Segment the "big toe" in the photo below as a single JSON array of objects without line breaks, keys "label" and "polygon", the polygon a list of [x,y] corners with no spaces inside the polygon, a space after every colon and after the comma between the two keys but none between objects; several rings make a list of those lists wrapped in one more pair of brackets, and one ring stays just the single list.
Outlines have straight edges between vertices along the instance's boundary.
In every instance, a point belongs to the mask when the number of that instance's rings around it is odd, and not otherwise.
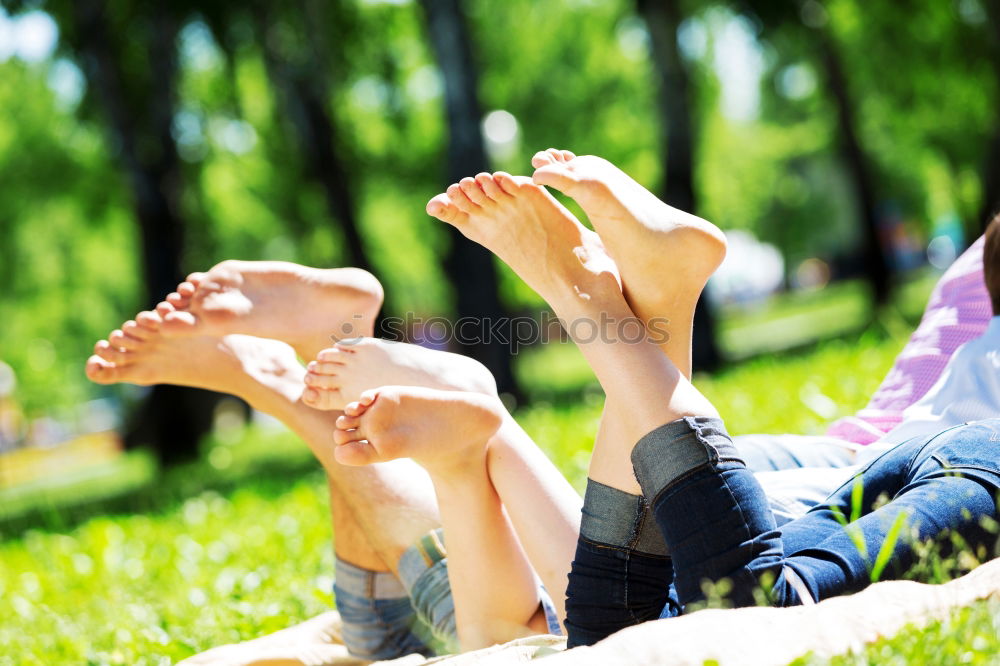
[{"label": "big toe", "polygon": [[196,287],[204,280],[206,273],[202,272],[195,272],[188,275],[185,280],[190,283]]},{"label": "big toe", "polygon": [[302,401],[309,407],[322,411],[330,411],[344,408],[343,401],[340,390],[325,390],[314,387],[307,387],[302,394]]},{"label": "big toe", "polygon": [[525,187],[534,185],[531,179],[523,176],[514,176],[506,172],[501,171],[494,173],[494,180],[501,189],[508,194],[513,195],[517,194]]},{"label": "big toe", "polygon": [[565,163],[557,162],[553,162],[536,168],[532,177],[533,182],[538,185],[548,186],[560,191],[566,193],[581,181],[579,178]]},{"label": "big toe", "polygon": [[575,154],[570,151],[551,148],[546,150],[537,152],[532,158],[531,163],[533,167],[537,168],[552,164],[567,162],[575,158]]}]

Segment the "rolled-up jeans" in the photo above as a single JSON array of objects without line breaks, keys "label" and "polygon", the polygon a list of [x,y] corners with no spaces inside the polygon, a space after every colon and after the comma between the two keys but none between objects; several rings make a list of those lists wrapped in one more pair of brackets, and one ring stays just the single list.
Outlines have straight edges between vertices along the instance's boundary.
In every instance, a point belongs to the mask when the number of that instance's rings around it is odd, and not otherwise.
[{"label": "rolled-up jeans", "polygon": [[780,526],[803,515],[811,508],[825,501],[827,497],[860,469],[856,462],[857,453],[866,448],[842,439],[823,435],[764,434],[748,434],[733,437],[741,458],[755,475],[767,494],[776,523]]},{"label": "rolled-up jeans", "polygon": [[[932,436],[911,439],[881,455],[804,516],[776,529],[764,492],[742,460],[719,419],[686,418],[658,428],[639,443],[633,456],[636,473],[672,557],[661,564],[671,569],[677,597],[663,609],[663,616],[681,614],[688,606],[705,600],[704,582],[728,581],[726,598],[732,606],[756,605],[762,589],[769,604],[781,607],[811,602],[862,589],[874,580],[896,578],[916,562],[917,544],[947,535],[958,536],[969,547],[989,557],[997,555],[997,534],[990,529],[997,519],[997,494],[1000,487],[1000,418],[958,426]],[[582,593],[587,599],[606,598],[609,608],[616,608],[624,598],[637,609],[649,608],[651,602],[665,597],[664,591],[644,582],[658,578],[648,569],[656,564],[646,559],[637,571],[631,554],[581,540],[571,574],[567,604],[570,645],[589,644],[610,633],[598,605],[572,603]],[[649,437],[656,440],[646,453],[655,452],[668,463],[651,463],[657,456],[646,455],[646,466],[636,455]]]}]

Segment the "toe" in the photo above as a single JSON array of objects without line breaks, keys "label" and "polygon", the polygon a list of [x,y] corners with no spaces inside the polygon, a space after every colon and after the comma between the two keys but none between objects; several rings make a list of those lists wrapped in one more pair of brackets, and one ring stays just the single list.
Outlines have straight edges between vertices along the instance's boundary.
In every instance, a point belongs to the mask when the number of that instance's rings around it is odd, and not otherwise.
[{"label": "toe", "polygon": [[358,400],[348,403],[343,410],[345,415],[352,416],[359,416],[363,414],[374,401],[377,396],[377,389],[372,389],[362,393]]},{"label": "toe", "polygon": [[342,392],[338,389],[332,390],[320,391],[320,398],[318,402],[317,409],[328,411],[342,409],[344,401]]},{"label": "toe", "polygon": [[344,367],[343,363],[338,363],[331,361],[312,361],[307,367],[308,373],[325,376],[332,376],[343,371]]},{"label": "toe", "polygon": [[353,430],[359,427],[361,423],[361,418],[356,416],[341,415],[336,421],[336,428],[343,430]]},{"label": "toe", "polygon": [[313,409],[324,411],[329,411],[337,409],[342,405],[342,400],[340,390],[322,390],[310,387],[308,387],[303,391],[302,398],[303,402]]},{"label": "toe", "polygon": [[167,333],[173,333],[177,334],[190,333],[194,331],[197,321],[193,314],[187,312],[179,311],[175,311],[164,316],[163,319],[162,330]]},{"label": "toe", "polygon": [[433,217],[447,223],[457,225],[466,221],[467,215],[454,204],[447,194],[439,194],[430,200],[426,207],[426,212]]},{"label": "toe", "polygon": [[135,351],[143,346],[143,341],[132,337],[123,332],[123,330],[114,330],[109,336],[108,341],[111,346],[130,351]]},{"label": "toe", "polygon": [[95,354],[87,360],[85,368],[86,375],[91,381],[101,384],[108,384],[117,382],[115,365],[108,362]]},{"label": "toe", "polygon": [[186,308],[190,302],[190,297],[183,296],[177,292],[172,292],[166,296],[166,302],[178,309]]},{"label": "toe", "polygon": [[196,287],[202,282],[206,274],[203,272],[195,272],[188,275],[185,280],[190,283]]},{"label": "toe", "polygon": [[179,284],[176,290],[176,293],[185,298],[189,298],[193,295],[196,290],[196,285],[188,281],[186,281]]},{"label": "toe", "polygon": [[489,200],[479,185],[476,179],[466,177],[461,180],[459,186],[465,194],[474,204],[481,205]]},{"label": "toe", "polygon": [[[334,440],[337,445],[341,446],[347,443],[364,439],[364,437],[360,430],[356,427],[352,429],[341,428],[338,426],[334,431]],[[341,417],[338,417],[338,423]]]},{"label": "toe", "polygon": [[158,314],[162,317],[164,317],[168,314],[176,311],[173,305],[165,301],[160,301],[162,302],[158,303],[155,309]]},{"label": "toe", "polygon": [[95,344],[94,353],[101,358],[116,365],[124,365],[129,361],[128,353],[116,347],[113,347],[107,340],[102,340]]},{"label": "toe", "polygon": [[128,337],[140,341],[147,341],[152,335],[153,331],[150,330],[142,326],[135,320],[128,320],[122,326],[122,332]]},{"label": "toe", "polygon": [[315,407],[320,399],[321,392],[313,388],[307,387],[302,393],[301,398],[304,403],[311,407]]},{"label": "toe", "polygon": [[477,182],[486,196],[495,201],[499,201],[508,198],[507,193],[503,191],[495,181],[491,173],[481,173],[476,176]]},{"label": "toe", "polygon": [[346,354],[351,353],[336,347],[332,347],[320,351],[317,355],[317,361],[324,363],[343,364],[346,359]]},{"label": "toe", "polygon": [[566,150],[558,151],[562,157],[562,161],[566,161],[567,162],[575,159],[576,155],[572,151]]},{"label": "toe", "polygon": [[505,172],[496,172],[494,175],[494,180],[501,189],[508,194],[513,195],[519,191],[521,186],[513,176]]},{"label": "toe", "polygon": [[532,179],[537,184],[551,187],[565,193],[580,181],[578,177],[562,163],[554,163],[537,168],[534,173]]},{"label": "toe", "polygon": [[550,150],[538,151],[531,159],[531,163],[533,167],[537,168],[554,163],[556,161],[555,157]]},{"label": "toe", "polygon": [[468,197],[458,184],[453,184],[447,188],[447,194],[454,204],[462,211],[468,214],[476,211],[479,207],[472,201]]},{"label": "toe", "polygon": [[304,381],[306,385],[317,389],[330,390],[339,388],[341,381],[336,375],[325,374],[325,375],[308,372],[305,376]]}]

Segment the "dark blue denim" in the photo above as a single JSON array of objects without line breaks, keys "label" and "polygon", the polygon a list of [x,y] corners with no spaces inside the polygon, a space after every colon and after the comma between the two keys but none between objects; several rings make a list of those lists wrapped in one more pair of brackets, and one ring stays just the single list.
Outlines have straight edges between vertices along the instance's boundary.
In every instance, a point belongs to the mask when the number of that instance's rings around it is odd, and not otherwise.
[{"label": "dark blue denim", "polygon": [[[956,533],[972,548],[984,547],[996,555],[996,536],[983,526],[983,518],[998,518],[996,494],[1000,488],[1000,419],[981,421],[905,442],[864,467],[855,478],[833,493],[827,503],[776,530],[763,492],[736,452],[719,419],[685,419],[665,425],[641,440],[633,455],[635,471],[671,554],[676,600],[665,607],[663,616],[679,615],[687,605],[704,600],[703,581],[730,581],[728,600],[734,606],[754,605],[762,581],[768,581],[770,603],[783,607],[855,591],[871,583],[881,550],[892,545],[879,576],[884,580],[899,575],[915,562],[914,544]],[[626,608],[647,609],[666,593],[631,584],[634,577],[649,578],[652,573],[643,566],[635,567],[634,557],[591,547],[581,538],[570,580],[568,596],[589,599],[589,604],[567,604],[567,624],[572,645],[590,644],[616,630],[605,620],[607,611],[622,618],[623,590],[628,590]],[[898,519],[904,525],[894,542],[889,537]],[[841,522],[855,511],[855,519],[846,526]],[[648,590],[648,596],[638,597],[636,590]]]},{"label": "dark blue denim", "polygon": [[[588,479],[576,556],[570,570],[567,602],[567,628],[570,638],[569,646],[594,643],[623,627],[658,618],[668,600],[672,571],[663,539],[643,497],[629,494]],[[588,624],[574,624],[570,618],[590,618]]]}]

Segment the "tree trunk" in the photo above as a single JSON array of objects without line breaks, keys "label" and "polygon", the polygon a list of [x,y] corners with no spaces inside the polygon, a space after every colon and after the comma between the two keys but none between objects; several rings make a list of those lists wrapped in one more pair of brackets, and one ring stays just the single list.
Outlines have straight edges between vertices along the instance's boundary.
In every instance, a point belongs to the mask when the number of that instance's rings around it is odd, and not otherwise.
[{"label": "tree trunk", "polygon": [[[638,9],[645,21],[649,32],[652,60],[658,79],[658,96],[661,118],[660,127],[664,177],[662,195],[665,202],[681,210],[697,215],[697,203],[693,179],[695,133],[693,128],[690,78],[679,49],[677,38],[681,17],[676,1],[637,0]],[[720,364],[721,356],[716,340],[714,313],[706,298],[701,298],[696,305],[692,343],[692,367],[697,370],[712,370]]]},{"label": "tree trunk", "polygon": [[867,278],[876,307],[883,305],[888,301],[890,291],[890,276],[888,264],[880,238],[877,207],[876,188],[871,167],[860,142],[853,113],[855,107],[849,89],[841,60],[827,28],[820,28],[817,32],[819,36],[820,60],[825,71],[828,89],[835,103],[840,126],[839,149],[841,158],[847,167],[859,205],[862,227],[862,250]]},{"label": "tree trunk", "polygon": [[268,26],[275,25],[275,19],[258,15],[258,24],[270,78],[283,99],[284,105],[298,138],[305,159],[306,171],[310,178],[322,187],[330,216],[337,222],[344,237],[347,261],[351,266],[372,270],[359,229],[350,176],[337,150],[339,141],[337,127],[329,110],[329,88],[324,79],[330,64],[322,60],[316,47],[304,47],[300,54],[279,53],[275,46],[278,40],[269,33]]},{"label": "tree trunk", "polygon": [[[448,159],[448,182],[457,182],[463,177],[490,170],[480,125],[481,117],[477,88],[477,74],[473,64],[470,41],[460,0],[420,0],[426,14],[428,35],[445,83],[445,101],[449,130]],[[496,270],[491,253],[463,236],[448,224],[452,244],[445,260],[445,270],[456,293],[456,311],[459,318],[472,318],[488,322],[504,316],[504,309],[499,298]],[[464,341],[461,351],[478,360],[488,367],[494,375],[502,392],[519,394],[511,368],[509,348],[501,341],[481,339],[477,341]]]},{"label": "tree trunk", "polygon": [[[122,164],[131,185],[136,218],[139,224],[147,303],[152,306],[175,288],[183,275],[181,268],[184,227],[180,212],[181,172],[176,146],[171,134],[177,66],[175,44],[180,22],[161,7],[153,5],[147,17],[148,71],[146,81],[125,78],[116,31],[109,26],[106,6],[102,0],[88,0],[74,3],[80,38],[79,49],[89,83],[96,91],[107,115],[113,145],[118,147]],[[215,402],[207,392],[176,387],[156,386],[140,409],[136,427],[126,434],[126,444],[149,443],[163,462],[169,463],[196,457],[200,438],[208,431]]]},{"label": "tree trunk", "polygon": [[[995,114],[996,123],[987,153],[982,175],[982,189],[983,195],[979,218],[976,222],[975,228],[980,234],[995,214],[1000,213],[1000,114]],[[992,42],[992,60],[996,79],[1000,82],[1000,32],[1000,9],[996,2],[989,1],[982,4],[988,16],[988,27],[994,38]]]}]

